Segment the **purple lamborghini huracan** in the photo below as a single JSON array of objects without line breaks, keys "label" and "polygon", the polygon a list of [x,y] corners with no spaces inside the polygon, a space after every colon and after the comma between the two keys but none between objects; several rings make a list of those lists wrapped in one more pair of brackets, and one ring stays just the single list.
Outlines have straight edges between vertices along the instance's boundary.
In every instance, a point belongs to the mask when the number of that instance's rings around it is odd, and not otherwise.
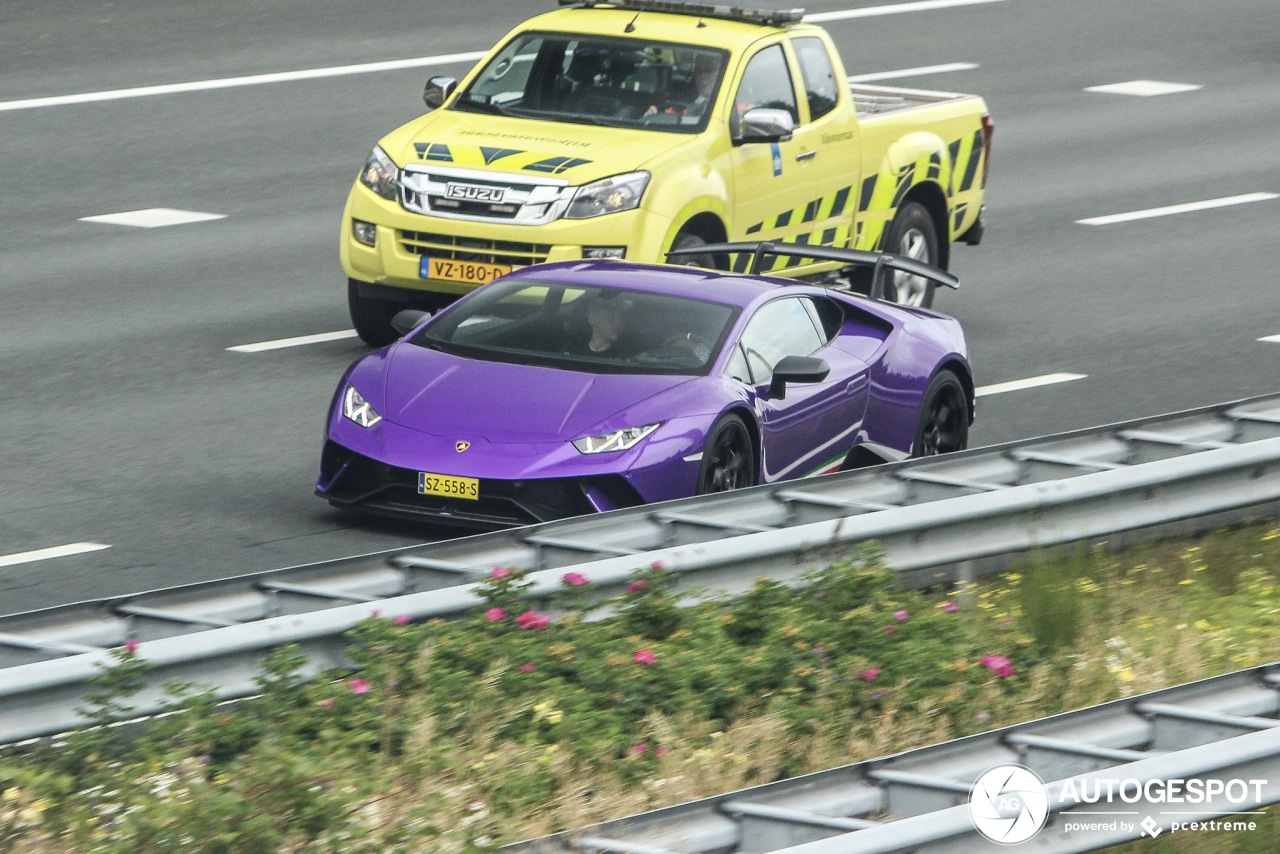
[{"label": "purple lamborghini huracan", "polygon": [[691,267],[585,260],[538,265],[507,274],[432,316],[406,311],[395,318],[405,337],[356,361],[343,375],[332,404],[316,493],[338,507],[478,527],[518,525],[859,467],[876,462],[964,449],[973,415],[974,385],[961,326],[949,316],[877,300],[885,274],[918,275],[955,287],[955,277],[911,259],[847,250],[727,244],[702,248],[700,252],[755,252],[757,268],[762,255],[795,254],[875,268],[870,296],[793,280]]}]

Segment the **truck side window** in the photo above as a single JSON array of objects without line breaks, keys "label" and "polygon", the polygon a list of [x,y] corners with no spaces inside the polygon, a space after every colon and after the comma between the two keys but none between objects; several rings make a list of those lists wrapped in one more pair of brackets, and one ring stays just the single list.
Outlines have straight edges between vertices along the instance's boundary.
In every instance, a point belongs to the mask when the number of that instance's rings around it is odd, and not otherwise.
[{"label": "truck side window", "polygon": [[811,122],[834,109],[837,103],[839,91],[833,66],[826,46],[818,38],[799,38],[793,42],[806,92]]},{"label": "truck side window", "polygon": [[734,108],[735,132],[738,126],[737,122],[746,111],[755,108],[767,108],[785,110],[790,114],[794,122],[799,123],[797,103],[786,59],[781,44],[775,44],[761,50],[751,58],[746,67],[735,99]]}]

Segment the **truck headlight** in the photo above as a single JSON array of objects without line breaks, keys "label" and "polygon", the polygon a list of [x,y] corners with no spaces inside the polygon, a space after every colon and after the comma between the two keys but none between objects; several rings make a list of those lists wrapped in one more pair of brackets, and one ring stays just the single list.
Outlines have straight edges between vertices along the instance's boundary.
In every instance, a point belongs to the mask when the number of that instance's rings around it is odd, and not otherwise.
[{"label": "truck headlight", "polygon": [[581,219],[638,208],[643,193],[651,177],[649,172],[640,171],[603,179],[583,186],[579,188],[564,215],[566,219]]},{"label": "truck headlight", "polygon": [[360,174],[360,182],[378,195],[388,200],[396,200],[399,195],[400,183],[398,167],[379,146],[375,145]]},{"label": "truck headlight", "polygon": [[660,426],[661,422],[641,426],[633,427],[578,439],[572,442],[576,449],[583,454],[592,454],[623,451],[631,449]]},{"label": "truck headlight", "polygon": [[343,394],[342,401],[342,410],[345,417],[360,426],[366,428],[371,427],[383,419],[359,393],[354,386],[348,385]]}]

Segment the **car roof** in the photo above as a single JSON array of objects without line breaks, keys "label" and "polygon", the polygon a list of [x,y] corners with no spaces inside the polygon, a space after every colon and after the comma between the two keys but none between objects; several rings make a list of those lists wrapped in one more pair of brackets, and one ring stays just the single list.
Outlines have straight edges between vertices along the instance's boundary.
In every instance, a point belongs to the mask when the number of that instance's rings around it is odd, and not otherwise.
[{"label": "car roof", "polygon": [[583,260],[546,263],[523,268],[505,276],[505,280],[516,278],[573,285],[616,288],[663,295],[686,297],[745,308],[762,295],[790,286],[798,285],[795,281],[761,276],[730,273],[725,271],[693,267],[608,260]]}]

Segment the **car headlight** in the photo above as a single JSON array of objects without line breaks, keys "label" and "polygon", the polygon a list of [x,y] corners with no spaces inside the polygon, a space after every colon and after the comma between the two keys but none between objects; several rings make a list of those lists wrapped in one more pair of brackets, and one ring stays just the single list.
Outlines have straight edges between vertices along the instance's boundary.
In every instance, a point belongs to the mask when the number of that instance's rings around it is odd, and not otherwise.
[{"label": "car headlight", "polygon": [[344,392],[342,399],[342,410],[345,417],[360,426],[367,428],[372,426],[383,419],[359,393],[354,386],[348,385]]},{"label": "car headlight", "polygon": [[581,219],[638,208],[643,193],[650,179],[650,173],[641,171],[607,178],[580,187],[564,214],[564,218]]},{"label": "car headlight", "polygon": [[400,185],[399,169],[384,151],[379,146],[375,146],[361,171],[359,180],[364,185],[383,198],[394,201],[398,198]]},{"label": "car headlight", "polygon": [[572,441],[575,448],[584,454],[592,454],[623,451],[628,450],[636,445],[660,426],[661,422],[642,426],[632,427],[597,435],[582,438]]}]

